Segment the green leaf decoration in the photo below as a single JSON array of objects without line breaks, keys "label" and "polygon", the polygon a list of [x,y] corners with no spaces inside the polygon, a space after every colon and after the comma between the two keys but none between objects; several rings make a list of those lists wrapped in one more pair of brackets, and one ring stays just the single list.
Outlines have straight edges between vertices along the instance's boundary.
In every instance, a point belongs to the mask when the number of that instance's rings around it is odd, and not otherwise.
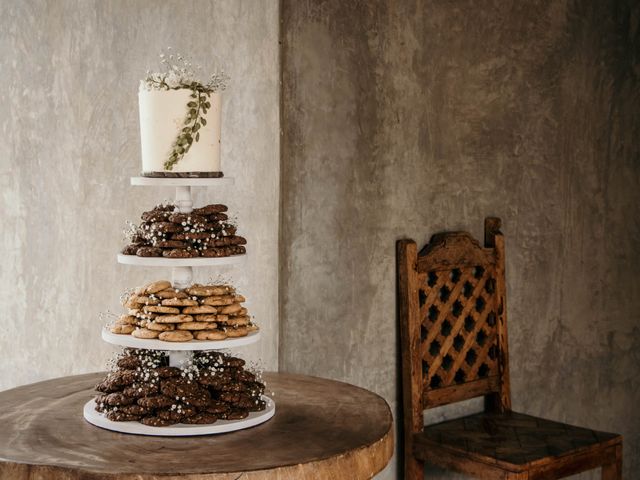
[{"label": "green leaf decoration", "polygon": [[186,106],[187,110],[184,121],[184,126],[174,142],[171,153],[168,160],[164,162],[165,169],[171,171],[175,165],[179,162],[190,149],[194,141],[198,142],[200,138],[200,128],[205,126],[207,123],[204,117],[211,105],[206,99],[210,97],[211,91],[203,91],[197,82],[193,82],[190,87],[192,91],[190,95],[194,100],[188,102]]}]

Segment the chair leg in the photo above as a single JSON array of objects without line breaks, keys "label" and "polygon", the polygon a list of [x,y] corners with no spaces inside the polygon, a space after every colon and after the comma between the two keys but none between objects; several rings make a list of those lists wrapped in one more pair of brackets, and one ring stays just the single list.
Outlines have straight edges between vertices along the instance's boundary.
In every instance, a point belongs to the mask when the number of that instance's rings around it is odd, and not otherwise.
[{"label": "chair leg", "polygon": [[617,462],[602,466],[601,476],[602,480],[622,480],[622,465],[621,461],[617,461]]},{"label": "chair leg", "polygon": [[622,480],[622,445],[616,446],[615,455],[612,462],[608,464],[603,465],[601,469],[601,480]]},{"label": "chair leg", "polygon": [[413,456],[409,454],[405,454],[405,463],[404,480],[424,480],[424,463],[420,461]]}]

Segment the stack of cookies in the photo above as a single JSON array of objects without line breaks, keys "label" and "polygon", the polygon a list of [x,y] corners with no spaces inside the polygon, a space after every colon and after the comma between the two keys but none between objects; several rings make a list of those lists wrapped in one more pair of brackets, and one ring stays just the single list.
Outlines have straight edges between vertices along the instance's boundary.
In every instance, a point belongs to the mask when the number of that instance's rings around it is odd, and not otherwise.
[{"label": "stack of cookies", "polygon": [[223,257],[245,253],[246,238],[236,235],[236,227],[228,222],[227,209],[226,205],[214,204],[195,209],[190,213],[180,213],[174,205],[162,204],[142,214],[142,223],[134,228],[129,233],[131,243],[121,252],[126,255],[135,255],[143,257],[187,258],[196,257]]},{"label": "stack of cookies", "polygon": [[108,419],[114,421],[138,421],[148,426],[161,427],[178,423],[189,424],[211,424],[219,419],[234,420],[246,418],[250,412],[265,410],[266,404],[261,397],[265,387],[254,373],[244,369],[244,360],[215,352],[196,352],[188,365],[182,368],[168,367],[168,357],[164,352],[145,350],[127,349],[116,362],[116,366],[96,388],[101,394],[96,397],[96,410],[105,413]]},{"label": "stack of cookies", "polygon": [[129,334],[141,339],[157,339],[170,342],[186,342],[192,340],[223,340],[229,338],[242,337],[258,329],[249,316],[246,308],[241,305],[246,299],[237,293],[234,287],[229,285],[204,285],[196,284],[184,289],[174,289],[169,281],[161,280],[136,289],[123,297],[123,304],[129,311],[117,319],[109,328],[112,333],[121,334]]}]

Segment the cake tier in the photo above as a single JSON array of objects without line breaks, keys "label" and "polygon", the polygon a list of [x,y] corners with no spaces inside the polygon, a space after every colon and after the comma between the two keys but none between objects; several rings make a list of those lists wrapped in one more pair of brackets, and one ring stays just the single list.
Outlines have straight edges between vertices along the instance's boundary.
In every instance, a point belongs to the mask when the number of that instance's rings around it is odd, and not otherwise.
[{"label": "cake tier", "polygon": [[220,204],[213,204],[193,209],[188,207],[189,213],[182,212],[181,207],[171,204],[160,204],[141,215],[142,222],[136,226],[132,225],[128,233],[131,243],[124,248],[121,253],[128,255],[148,258],[153,257],[160,257],[172,259],[182,259],[202,257],[207,258],[218,258],[244,254],[246,250],[246,238],[236,234],[237,228],[227,214],[227,206]]},{"label": "cake tier", "polygon": [[163,341],[156,339],[140,339],[131,335],[115,334],[106,329],[102,329],[102,339],[108,343],[126,347],[152,350],[173,351],[190,351],[213,350],[229,349],[249,345],[260,341],[260,331],[251,332],[244,337],[230,338],[222,340],[193,340],[185,342],[173,342]]},{"label": "cake tier", "polygon": [[267,396],[262,396],[262,400],[266,403],[266,409],[259,412],[250,412],[246,419],[234,420],[219,420],[212,424],[199,425],[177,424],[165,427],[154,427],[145,425],[136,421],[118,422],[109,420],[104,414],[95,411],[96,403],[93,399],[86,403],[84,407],[84,417],[90,424],[109,430],[123,433],[154,436],[187,436],[219,434],[245,429],[264,423],[273,417],[275,413],[275,402]]},{"label": "cake tier", "polygon": [[265,385],[261,379],[261,373],[245,368],[246,363],[243,359],[218,352],[208,351],[196,352],[179,365],[171,365],[171,359],[167,352],[156,352],[145,349],[127,349],[113,360],[114,367],[95,388],[99,394],[85,408],[85,414],[95,420],[108,420],[114,424],[131,422],[162,429],[182,424],[191,425],[224,425],[231,422],[254,418],[261,413],[274,408],[268,397],[264,397]]},{"label": "cake tier", "polygon": [[[255,336],[246,342],[236,342],[220,343],[230,339],[242,338],[258,331],[259,327],[253,321],[248,310],[243,304],[246,300],[231,284],[193,284],[180,288],[166,280],[158,280],[125,293],[121,298],[125,312],[107,326],[109,332],[117,337],[103,336],[107,341],[125,346],[142,348],[167,349],[166,345],[183,344],[193,341],[207,341],[205,345],[200,344],[191,348],[180,347],[176,350],[192,350],[221,349],[228,345],[243,345],[258,340]],[[121,340],[131,336],[142,342]]]},{"label": "cake tier", "polygon": [[206,125],[198,130],[199,140],[193,142],[187,153],[168,171],[164,165],[171,155],[175,141],[185,126],[185,119],[189,111],[188,103],[193,101],[191,89],[164,90],[160,91],[141,88],[139,92],[139,107],[142,159],[142,172],[221,172],[220,155],[221,121],[221,93],[214,93],[209,96],[208,101],[211,105],[207,113],[203,115],[206,121]]}]

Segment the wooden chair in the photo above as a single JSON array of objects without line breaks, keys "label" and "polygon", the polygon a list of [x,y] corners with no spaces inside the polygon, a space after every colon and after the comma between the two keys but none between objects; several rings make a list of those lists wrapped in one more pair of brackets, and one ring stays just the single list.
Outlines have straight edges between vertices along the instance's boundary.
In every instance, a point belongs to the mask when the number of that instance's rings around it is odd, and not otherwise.
[{"label": "wooden chair", "polygon": [[[602,466],[604,480],[620,479],[622,464],[622,436],[600,432],[534,417],[511,411],[508,353],[504,256],[504,242],[498,218],[486,218],[485,223],[485,245],[484,249],[469,233],[457,232],[436,234],[418,255],[414,240],[398,241],[398,282],[401,331],[404,421],[405,479],[422,480],[424,462],[465,473],[480,479],[555,479]],[[427,426],[423,425],[423,410],[480,396],[485,398],[485,412]]]}]

